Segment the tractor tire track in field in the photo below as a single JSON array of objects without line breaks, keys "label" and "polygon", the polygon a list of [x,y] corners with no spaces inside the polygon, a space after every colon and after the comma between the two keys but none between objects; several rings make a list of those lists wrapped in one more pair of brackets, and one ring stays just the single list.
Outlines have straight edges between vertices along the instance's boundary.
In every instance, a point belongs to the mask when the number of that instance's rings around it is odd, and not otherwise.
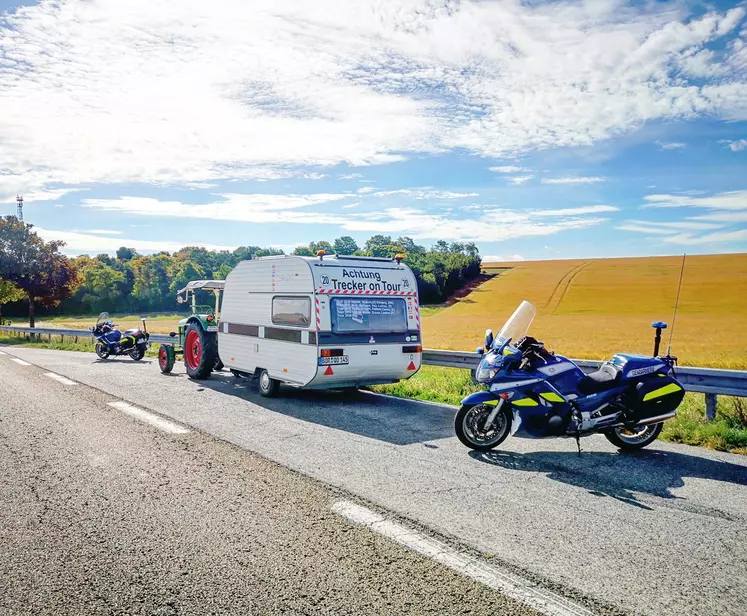
[{"label": "tractor tire track in field", "polygon": [[552,314],[555,314],[558,308],[562,302],[568,290],[576,277],[593,262],[591,261],[585,261],[565,273],[561,278],[554,289],[544,308]]}]

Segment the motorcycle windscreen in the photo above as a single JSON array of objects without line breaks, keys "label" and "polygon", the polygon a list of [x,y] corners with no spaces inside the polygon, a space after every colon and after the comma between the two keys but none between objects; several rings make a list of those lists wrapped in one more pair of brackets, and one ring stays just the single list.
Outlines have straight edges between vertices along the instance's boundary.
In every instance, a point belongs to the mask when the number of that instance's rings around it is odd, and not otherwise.
[{"label": "motorcycle windscreen", "polygon": [[111,318],[108,312],[102,312],[98,317],[96,324],[98,326],[108,322],[112,319]]},{"label": "motorcycle windscreen", "polygon": [[526,335],[533,320],[536,314],[536,309],[534,305],[527,301],[523,301],[503,326],[498,335],[497,339],[500,343],[504,343],[510,339],[514,342],[518,341],[522,337]]}]

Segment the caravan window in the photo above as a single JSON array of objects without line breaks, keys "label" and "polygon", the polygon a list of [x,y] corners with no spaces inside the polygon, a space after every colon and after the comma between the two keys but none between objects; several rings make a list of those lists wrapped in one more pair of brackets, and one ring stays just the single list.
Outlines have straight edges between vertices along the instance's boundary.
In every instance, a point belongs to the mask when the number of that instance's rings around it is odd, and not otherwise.
[{"label": "caravan window", "polygon": [[275,324],[284,325],[301,326],[305,327],[310,324],[311,310],[311,300],[307,297],[285,297],[275,296],[272,302],[272,322]]},{"label": "caravan window", "polygon": [[331,299],[332,327],[334,332],[342,333],[353,332],[376,332],[380,333],[389,332],[407,332],[408,326],[406,305],[404,298],[366,297],[336,297]]}]

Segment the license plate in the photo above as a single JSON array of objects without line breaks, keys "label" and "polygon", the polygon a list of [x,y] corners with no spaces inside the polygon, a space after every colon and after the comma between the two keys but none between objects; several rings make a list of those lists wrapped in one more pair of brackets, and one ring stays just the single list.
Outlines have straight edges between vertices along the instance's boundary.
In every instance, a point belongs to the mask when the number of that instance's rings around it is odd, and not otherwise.
[{"label": "license plate", "polygon": [[319,357],[319,366],[330,365],[334,365],[349,364],[349,356],[338,356],[334,357]]}]

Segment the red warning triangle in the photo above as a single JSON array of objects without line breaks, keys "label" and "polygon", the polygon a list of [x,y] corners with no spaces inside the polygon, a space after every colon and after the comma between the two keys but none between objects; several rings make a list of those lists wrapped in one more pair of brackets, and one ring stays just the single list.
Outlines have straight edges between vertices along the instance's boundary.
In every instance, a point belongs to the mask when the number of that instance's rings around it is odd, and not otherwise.
[{"label": "red warning triangle", "polygon": [[328,366],[324,373],[324,375],[330,376],[328,375],[334,375],[334,373],[331,366]]},{"label": "red warning triangle", "polygon": [[416,365],[415,367],[414,361],[411,361],[407,368],[408,371],[411,371],[416,370]]}]

